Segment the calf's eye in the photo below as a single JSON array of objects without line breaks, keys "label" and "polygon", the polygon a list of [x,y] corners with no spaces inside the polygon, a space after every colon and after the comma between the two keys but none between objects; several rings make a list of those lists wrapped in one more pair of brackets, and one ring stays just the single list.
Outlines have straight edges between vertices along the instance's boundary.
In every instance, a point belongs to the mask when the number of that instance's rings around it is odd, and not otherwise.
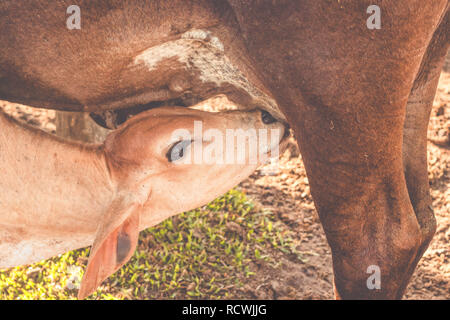
[{"label": "calf's eye", "polygon": [[174,144],[169,150],[166,156],[169,162],[174,162],[181,159],[185,156],[187,152],[187,148],[191,145],[192,141],[190,140],[184,140]]}]

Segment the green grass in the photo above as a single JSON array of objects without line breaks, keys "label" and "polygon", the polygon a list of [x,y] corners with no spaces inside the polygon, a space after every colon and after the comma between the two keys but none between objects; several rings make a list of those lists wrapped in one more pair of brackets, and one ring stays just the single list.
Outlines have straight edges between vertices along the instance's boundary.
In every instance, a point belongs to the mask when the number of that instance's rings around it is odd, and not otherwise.
[{"label": "green grass", "polygon": [[[233,297],[233,293],[247,281],[251,281],[255,274],[255,263],[279,267],[274,253],[295,255],[302,261],[301,255],[294,249],[295,245],[291,232],[282,224],[276,221],[272,213],[256,206],[240,191],[233,190],[200,209],[181,214],[141,233],[138,248],[130,261],[106,281],[102,285],[89,299],[219,299]],[[0,271],[0,299],[75,299],[78,285],[84,271],[89,253],[89,249],[81,249],[29,266],[23,266]]]}]

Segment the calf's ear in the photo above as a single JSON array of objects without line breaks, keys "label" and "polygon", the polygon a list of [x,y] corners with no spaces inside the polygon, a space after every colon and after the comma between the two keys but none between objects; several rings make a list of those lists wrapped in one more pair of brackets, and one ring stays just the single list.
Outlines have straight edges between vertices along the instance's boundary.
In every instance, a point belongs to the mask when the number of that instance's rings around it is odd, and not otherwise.
[{"label": "calf's ear", "polygon": [[111,205],[107,212],[104,216],[99,226],[93,246],[92,246],[87,268],[81,283],[80,289],[78,293],[78,299],[83,299],[92,294],[101,283],[125,264],[130,259],[134,252],[138,242],[140,217],[142,205],[135,203],[126,205],[120,200],[116,200]]}]

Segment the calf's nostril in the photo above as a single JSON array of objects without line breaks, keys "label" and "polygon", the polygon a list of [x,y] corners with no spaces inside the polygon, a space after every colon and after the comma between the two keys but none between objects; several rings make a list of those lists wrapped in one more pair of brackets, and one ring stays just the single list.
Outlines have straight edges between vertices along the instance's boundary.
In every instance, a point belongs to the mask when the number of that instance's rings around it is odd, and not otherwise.
[{"label": "calf's nostril", "polygon": [[264,110],[262,112],[261,110],[262,122],[267,125],[277,122],[277,120],[268,112]]}]

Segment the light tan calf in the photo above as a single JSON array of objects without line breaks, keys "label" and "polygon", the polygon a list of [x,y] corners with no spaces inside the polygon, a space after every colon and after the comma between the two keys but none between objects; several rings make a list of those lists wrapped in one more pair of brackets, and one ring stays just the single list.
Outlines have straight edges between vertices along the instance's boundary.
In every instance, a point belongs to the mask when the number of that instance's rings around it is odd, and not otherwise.
[{"label": "light tan calf", "polygon": [[[2,170],[0,184],[0,268],[32,263],[75,249],[92,245],[90,258],[79,294],[80,299],[86,297],[105,279],[127,262],[133,253],[137,242],[139,231],[154,225],[175,214],[202,206],[227,191],[253,172],[265,157],[259,157],[257,162],[250,161],[253,155],[249,147],[245,154],[245,163],[194,162],[198,146],[202,146],[201,154],[212,151],[208,147],[212,142],[203,133],[210,129],[226,138],[226,129],[240,130],[256,129],[257,135],[267,128],[269,142],[257,149],[258,156],[265,155],[274,148],[278,148],[286,130],[282,124],[261,111],[212,113],[189,109],[171,107],[147,111],[131,119],[109,135],[103,145],[84,145],[65,141],[31,128],[25,128],[14,120],[0,114],[0,165]],[[231,149],[227,149],[226,141],[222,141],[223,153],[235,152],[243,146],[236,143]],[[176,137],[173,132],[178,129],[184,129],[191,135],[189,139]],[[200,135],[194,131],[194,121],[200,121],[203,130]],[[247,147],[250,140],[249,136],[244,136]],[[215,155],[220,159],[220,151]]]}]

